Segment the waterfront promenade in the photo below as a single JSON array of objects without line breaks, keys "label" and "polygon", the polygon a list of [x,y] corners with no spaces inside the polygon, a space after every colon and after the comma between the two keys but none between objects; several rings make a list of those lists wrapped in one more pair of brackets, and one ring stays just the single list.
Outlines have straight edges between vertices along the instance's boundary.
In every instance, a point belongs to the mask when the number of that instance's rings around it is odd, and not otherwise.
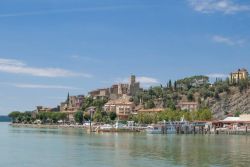
[{"label": "waterfront promenade", "polygon": [[[146,127],[138,127],[118,129],[114,128],[108,129],[100,129],[100,125],[95,125],[91,127],[91,131],[89,126],[79,125],[72,125],[62,124],[58,125],[54,124],[16,124],[11,123],[9,124],[11,127],[20,128],[24,128],[53,129],[82,129],[88,132],[103,133],[130,133],[130,132],[135,133],[142,132],[146,132]],[[188,134],[194,135],[198,134],[205,135],[250,135],[250,131],[248,127],[243,128],[239,129],[218,128],[206,128],[199,126],[192,126],[194,127],[188,126],[190,127],[178,127],[175,133],[173,133],[179,135],[183,134],[187,135]],[[161,126],[162,134],[169,134],[164,126]]]}]

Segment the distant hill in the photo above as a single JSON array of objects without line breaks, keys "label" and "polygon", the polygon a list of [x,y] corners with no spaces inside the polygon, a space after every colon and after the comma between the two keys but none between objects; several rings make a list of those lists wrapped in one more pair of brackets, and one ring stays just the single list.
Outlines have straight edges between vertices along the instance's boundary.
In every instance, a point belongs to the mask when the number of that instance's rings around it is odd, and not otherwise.
[{"label": "distant hill", "polygon": [[11,122],[11,119],[7,116],[0,116],[0,122]]}]

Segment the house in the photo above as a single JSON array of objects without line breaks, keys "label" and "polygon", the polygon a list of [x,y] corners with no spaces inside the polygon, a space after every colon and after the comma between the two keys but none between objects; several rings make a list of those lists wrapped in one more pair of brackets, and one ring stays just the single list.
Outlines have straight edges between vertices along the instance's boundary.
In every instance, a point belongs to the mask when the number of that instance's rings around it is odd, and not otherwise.
[{"label": "house", "polygon": [[179,102],[177,106],[176,107],[181,109],[182,110],[192,111],[196,111],[198,108],[198,103],[196,102]]},{"label": "house", "polygon": [[67,99],[67,100],[61,103],[60,107],[60,111],[64,111],[67,110],[72,111],[79,110],[81,108],[85,98],[84,95],[73,96],[69,96],[69,93]]},{"label": "house", "polygon": [[109,97],[110,93],[109,94],[109,89],[107,88],[108,89],[104,88],[103,89],[99,89],[92,91],[88,93],[90,97],[95,98],[93,99],[102,98]]},{"label": "house", "polygon": [[54,108],[41,106],[37,106],[36,113],[49,112],[59,112],[60,111],[60,107],[59,106]]},{"label": "house", "polygon": [[212,122],[213,126],[214,127],[219,128],[223,128],[236,129],[241,127],[245,128],[245,127],[250,125],[250,114],[243,114],[238,117],[231,117],[231,116],[226,118],[222,120],[214,121]]},{"label": "house", "polygon": [[230,81],[233,83],[237,83],[241,80],[244,80],[248,78],[249,74],[247,70],[243,68],[242,69],[238,69],[238,71],[234,72],[233,71],[230,75]]},{"label": "house", "polygon": [[66,101],[61,103],[60,108],[60,112],[66,113],[68,117],[69,120],[72,121],[74,120],[74,114],[80,109],[81,109],[83,103],[85,98],[83,95],[74,96],[70,96],[69,93]]},{"label": "house", "polygon": [[111,100],[107,102],[104,106],[104,111],[109,112],[114,112],[116,113],[118,118],[122,120],[127,120],[130,114],[132,114],[134,110],[135,106],[136,105],[132,102],[130,102],[128,97],[126,97],[122,96],[124,97],[115,100]]}]

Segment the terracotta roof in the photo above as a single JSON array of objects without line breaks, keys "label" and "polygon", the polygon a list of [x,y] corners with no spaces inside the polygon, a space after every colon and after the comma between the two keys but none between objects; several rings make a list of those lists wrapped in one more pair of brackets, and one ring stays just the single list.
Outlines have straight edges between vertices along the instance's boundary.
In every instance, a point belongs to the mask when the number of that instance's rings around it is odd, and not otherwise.
[{"label": "terracotta roof", "polygon": [[134,103],[129,101],[128,99],[115,99],[117,100],[112,100],[108,101],[105,105],[133,105]]},{"label": "terracotta roof", "polygon": [[139,112],[160,112],[164,111],[164,108],[154,108],[152,109],[141,109],[137,111]]}]

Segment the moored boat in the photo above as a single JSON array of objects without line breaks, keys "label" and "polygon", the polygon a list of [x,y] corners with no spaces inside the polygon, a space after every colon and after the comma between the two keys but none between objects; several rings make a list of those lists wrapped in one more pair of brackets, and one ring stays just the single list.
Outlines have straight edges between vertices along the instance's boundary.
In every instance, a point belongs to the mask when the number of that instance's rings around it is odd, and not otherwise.
[{"label": "moored boat", "polygon": [[148,126],[146,130],[147,133],[150,134],[162,134],[162,127],[161,126],[151,125],[152,126]]}]

